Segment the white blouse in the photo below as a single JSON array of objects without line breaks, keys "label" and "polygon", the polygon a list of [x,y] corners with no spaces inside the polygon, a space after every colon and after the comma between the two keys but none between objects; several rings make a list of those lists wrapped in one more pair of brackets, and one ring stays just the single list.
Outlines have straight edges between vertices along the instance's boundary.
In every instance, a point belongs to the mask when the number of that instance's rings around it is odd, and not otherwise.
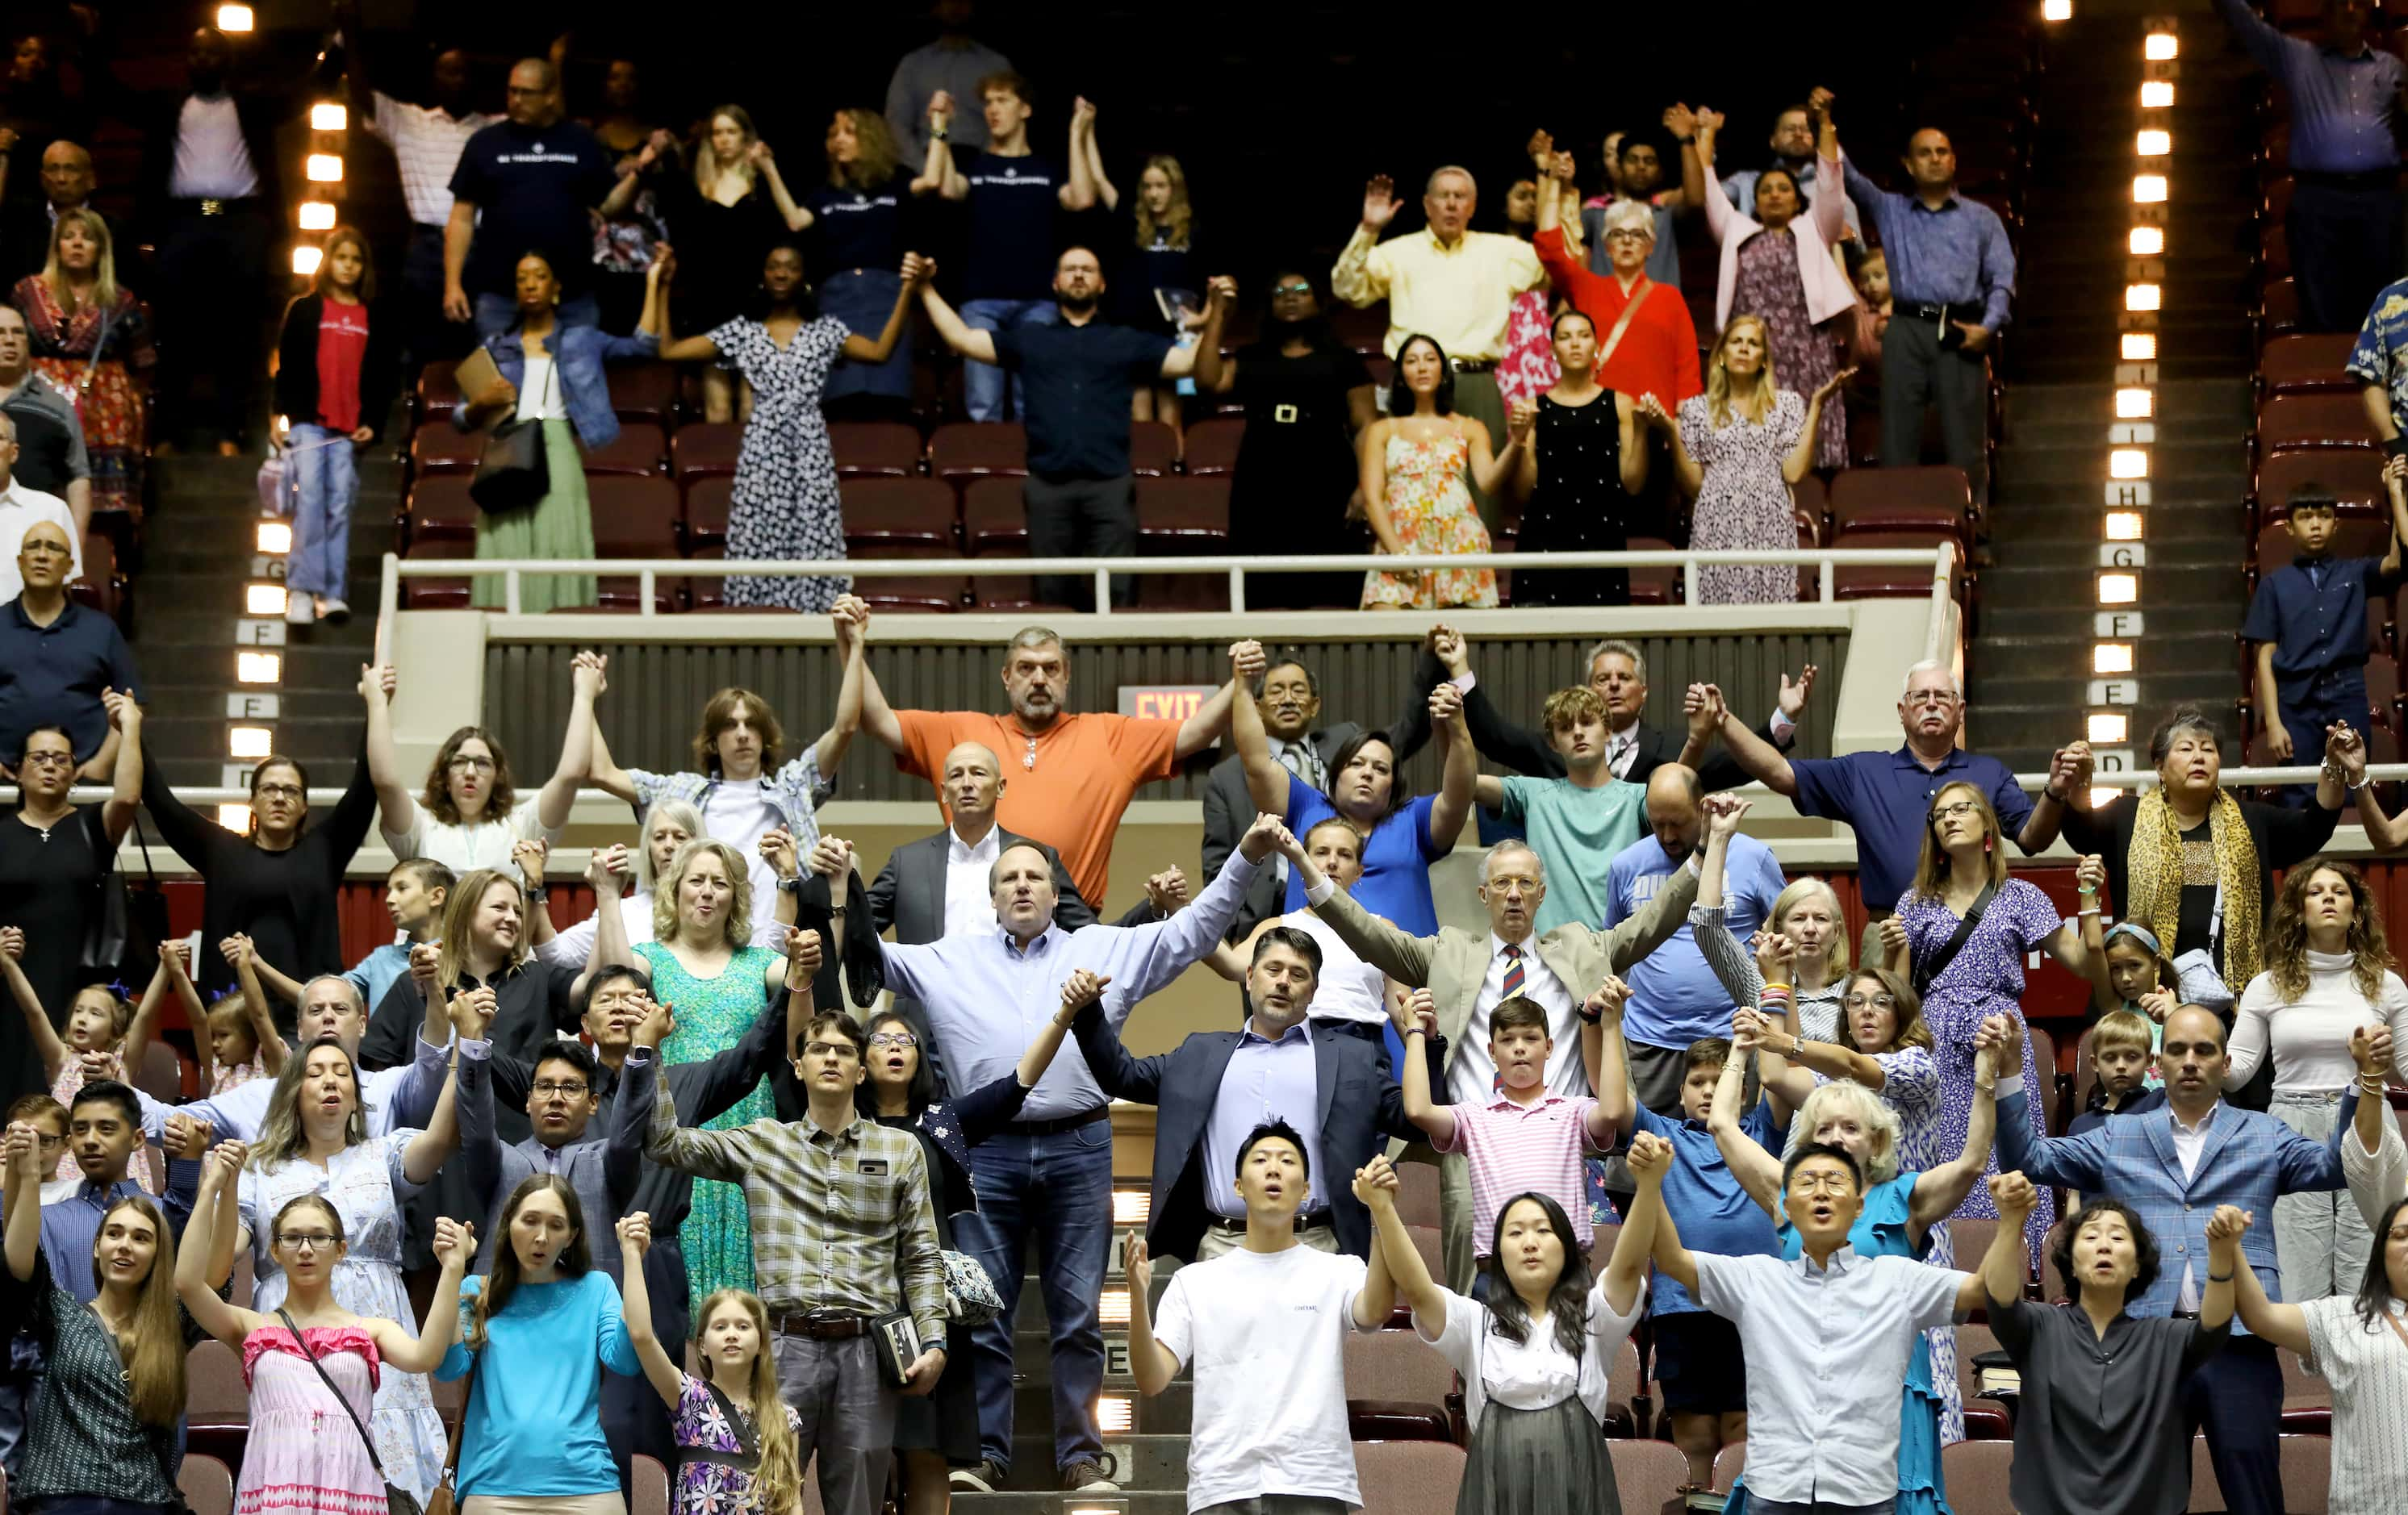
[{"label": "white blouse", "polygon": [[1416,1332],[1445,1357],[1465,1381],[1467,1424],[1476,1433],[1485,1403],[1491,1399],[1516,1409],[1546,1409],[1575,1394],[1601,1425],[1609,1404],[1609,1382],[1612,1364],[1642,1311],[1646,1290],[1636,1289],[1628,1314],[1613,1313],[1601,1277],[1587,1297],[1588,1325],[1584,1349],[1577,1362],[1557,1344],[1551,1315],[1541,1313],[1529,1320],[1525,1342],[1517,1343],[1494,1330],[1495,1316],[1484,1305],[1445,1290],[1446,1315],[1437,1333],[1418,1310],[1413,1316]]},{"label": "white blouse", "polygon": [[2390,969],[2383,972],[2377,1000],[2372,1004],[2357,986],[2351,955],[2306,950],[2309,976],[2305,993],[2294,1003],[2284,1003],[2271,972],[2262,972],[2249,982],[2242,995],[2229,1044],[2230,1063],[2225,1087],[2236,1090],[2246,1083],[2271,1050],[2274,1068],[2274,1088],[2281,1093],[2329,1093],[2348,1090],[2358,1072],[2348,1048],[2349,1033],[2361,1026],[2388,1024],[2394,1036],[2393,1070],[2401,1080],[2408,1081],[2408,985]]},{"label": "white blouse", "polygon": [[[2311,1343],[2306,1364],[2329,1380],[2333,1398],[2332,1457],[2328,1507],[2332,1515],[2384,1515],[2400,1508],[2401,1488],[2408,1485],[2408,1346],[2388,1323],[2360,1319],[2352,1297],[2333,1296],[2300,1305]],[[2399,1300],[2385,1307],[2392,1321],[2408,1325]]]},{"label": "white blouse", "polygon": [[517,871],[511,850],[522,839],[539,839],[556,845],[560,831],[543,827],[539,819],[540,794],[531,794],[518,801],[505,818],[464,823],[447,823],[437,819],[415,796],[411,801],[411,823],[408,833],[380,832],[396,861],[423,858],[441,863],[459,879],[480,868]]},{"label": "white blouse", "polygon": [[524,365],[515,420],[566,420],[567,413],[555,363],[549,355],[525,354],[523,360]]}]

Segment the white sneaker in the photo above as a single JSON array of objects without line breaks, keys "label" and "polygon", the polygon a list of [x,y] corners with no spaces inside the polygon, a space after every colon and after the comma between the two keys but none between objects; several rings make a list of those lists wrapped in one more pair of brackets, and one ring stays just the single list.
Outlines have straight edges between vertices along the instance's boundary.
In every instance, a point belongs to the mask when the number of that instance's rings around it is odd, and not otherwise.
[{"label": "white sneaker", "polygon": [[342,623],[348,620],[351,612],[347,603],[339,598],[324,598],[317,604],[317,613],[319,618],[337,624]]},{"label": "white sneaker", "polygon": [[315,621],[315,614],[311,597],[306,594],[288,593],[288,604],[284,618],[286,623],[294,625],[309,625]]}]

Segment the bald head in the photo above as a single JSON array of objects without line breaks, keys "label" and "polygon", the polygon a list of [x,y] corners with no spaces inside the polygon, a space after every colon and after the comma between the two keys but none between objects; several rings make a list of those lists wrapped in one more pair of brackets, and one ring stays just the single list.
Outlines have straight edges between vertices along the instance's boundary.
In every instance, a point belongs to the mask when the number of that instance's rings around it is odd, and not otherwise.
[{"label": "bald head", "polygon": [[1694,850],[1702,832],[1702,788],[1696,771],[1680,764],[1666,764],[1653,770],[1647,781],[1645,806],[1650,827],[1669,857],[1683,858]]},{"label": "bald head", "polygon": [[2169,1105],[2184,1119],[2194,1121],[2220,1099],[2229,1063],[2226,1049],[2227,1030],[2219,1014],[2200,1005],[2184,1005],[2167,1017],[2163,1026],[2159,1064]]},{"label": "bald head", "polygon": [[559,120],[561,109],[556,73],[547,61],[538,58],[526,58],[514,64],[508,79],[506,108],[510,121],[523,126],[546,126]]},{"label": "bald head", "polygon": [[43,192],[54,212],[86,207],[95,185],[90,151],[75,142],[62,139],[52,142],[42,154],[40,171]]},{"label": "bald head", "polygon": [[942,797],[952,815],[954,831],[968,845],[981,841],[994,823],[995,809],[1004,787],[1001,763],[993,750],[979,742],[959,743],[946,754],[940,776]]}]

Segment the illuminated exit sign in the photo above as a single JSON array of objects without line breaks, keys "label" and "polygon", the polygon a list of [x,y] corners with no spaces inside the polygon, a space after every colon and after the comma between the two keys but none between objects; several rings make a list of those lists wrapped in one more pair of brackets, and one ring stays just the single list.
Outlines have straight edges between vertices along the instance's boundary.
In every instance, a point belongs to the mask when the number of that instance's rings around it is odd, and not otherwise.
[{"label": "illuminated exit sign", "polygon": [[1121,685],[1117,690],[1118,713],[1130,717],[1183,720],[1192,715],[1219,691],[1220,685],[1165,684],[1161,685]]}]

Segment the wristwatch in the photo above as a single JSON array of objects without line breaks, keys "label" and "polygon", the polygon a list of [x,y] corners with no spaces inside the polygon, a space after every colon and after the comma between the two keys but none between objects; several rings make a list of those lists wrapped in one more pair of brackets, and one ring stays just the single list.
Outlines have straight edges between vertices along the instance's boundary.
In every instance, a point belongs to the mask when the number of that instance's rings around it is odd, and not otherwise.
[{"label": "wristwatch", "polygon": [[1802,1055],[1803,1042],[1801,1037],[1793,1036],[1789,1051],[1787,1055],[1789,1059],[1793,1061],[1797,1060]]},{"label": "wristwatch", "polygon": [[1584,1024],[1595,1025],[1601,1023],[1602,1010],[1594,1010],[1584,999],[1576,1008],[1576,1013],[1580,1021]]}]

